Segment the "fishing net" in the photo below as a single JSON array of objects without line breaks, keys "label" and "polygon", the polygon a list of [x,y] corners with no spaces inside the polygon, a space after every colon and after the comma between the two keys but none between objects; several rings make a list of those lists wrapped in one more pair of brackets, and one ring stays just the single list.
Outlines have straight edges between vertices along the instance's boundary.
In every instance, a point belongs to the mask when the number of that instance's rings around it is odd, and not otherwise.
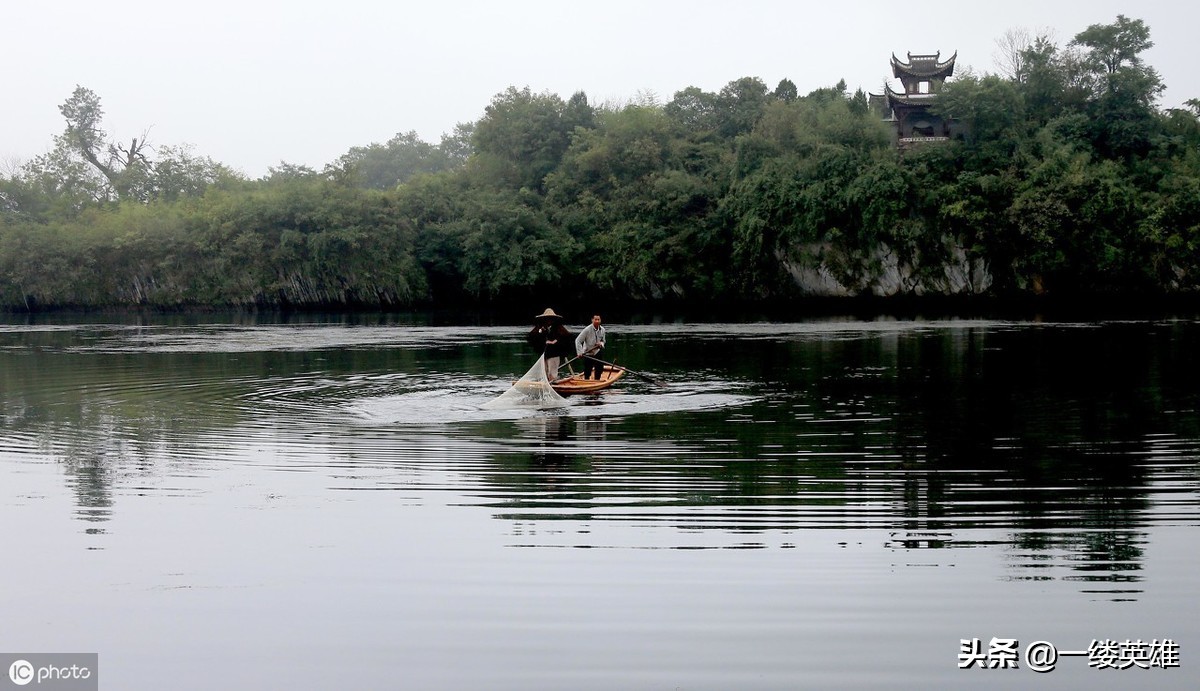
[{"label": "fishing net", "polygon": [[508,390],[496,398],[486,403],[481,407],[489,409],[522,408],[549,408],[567,405],[566,400],[553,390],[547,377],[543,358],[538,358],[530,369]]}]

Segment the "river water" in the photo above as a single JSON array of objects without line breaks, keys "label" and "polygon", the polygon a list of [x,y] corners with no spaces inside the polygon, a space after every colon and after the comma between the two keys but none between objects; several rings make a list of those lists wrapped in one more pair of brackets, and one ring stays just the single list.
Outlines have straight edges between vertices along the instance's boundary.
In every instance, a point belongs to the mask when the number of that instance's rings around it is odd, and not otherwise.
[{"label": "river water", "polygon": [[[852,688],[1197,688],[1200,504],[1200,325],[1196,320],[1061,322],[818,319],[793,323],[609,323],[608,357],[635,369],[611,390],[543,410],[484,408],[533,364],[520,326],[438,326],[405,317],[315,318],[279,323],[213,317],[206,320],[6,323],[0,330],[0,652],[96,652],[102,688],[709,689]],[[1034,642],[1048,642],[1061,653],[1052,671],[1038,673],[1025,655]],[[1122,644],[1121,655],[1103,655],[1106,643]]]}]

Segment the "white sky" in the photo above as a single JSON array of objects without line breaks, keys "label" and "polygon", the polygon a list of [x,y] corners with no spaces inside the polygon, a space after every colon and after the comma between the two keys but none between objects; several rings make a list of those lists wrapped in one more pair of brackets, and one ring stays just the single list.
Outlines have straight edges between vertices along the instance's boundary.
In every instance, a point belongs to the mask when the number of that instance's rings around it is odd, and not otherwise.
[{"label": "white sky", "polygon": [[1111,24],[1119,13],[1148,24],[1155,46],[1144,55],[1168,86],[1160,105],[1172,108],[1200,95],[1200,74],[1195,51],[1200,4],[1189,0],[1020,0],[902,3],[879,0],[810,1],[612,0],[582,3],[517,0],[335,1],[210,0],[178,4],[161,0],[9,0],[0,15],[0,171],[48,150],[65,125],[57,109],[79,83],[101,97],[108,134],[124,142],[149,128],[152,145],[183,145],[256,178],[281,161],[321,168],[353,147],[388,141],[395,133],[413,130],[433,144],[458,123],[477,120],[494,95],[513,85],[568,96],[583,89],[592,103],[628,101],[642,92],[653,92],[663,104],[688,85],[712,92],[743,76],[760,77],[772,90],[782,77],[794,81],[801,94],[845,80],[851,90],[880,91],[892,53],[959,53],[957,66],[995,72],[996,40],[1011,28],[1052,29],[1061,46],[1092,23]]}]

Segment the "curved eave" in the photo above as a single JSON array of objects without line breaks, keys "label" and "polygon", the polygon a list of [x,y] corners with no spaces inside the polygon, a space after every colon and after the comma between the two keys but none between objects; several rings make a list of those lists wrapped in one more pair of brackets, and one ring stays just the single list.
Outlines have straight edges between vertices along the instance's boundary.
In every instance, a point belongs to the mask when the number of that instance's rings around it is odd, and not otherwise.
[{"label": "curved eave", "polygon": [[904,106],[927,106],[933,103],[936,99],[936,94],[906,94],[894,91],[889,85],[885,91],[885,95],[888,100],[889,104],[893,106],[897,104]]},{"label": "curved eave", "polygon": [[894,76],[898,78],[905,76],[910,76],[920,78],[949,77],[953,75],[954,64],[957,56],[957,50],[953,55],[945,61],[936,61],[933,67],[924,69],[912,65],[910,54],[910,62],[902,62],[892,53],[891,62]]}]

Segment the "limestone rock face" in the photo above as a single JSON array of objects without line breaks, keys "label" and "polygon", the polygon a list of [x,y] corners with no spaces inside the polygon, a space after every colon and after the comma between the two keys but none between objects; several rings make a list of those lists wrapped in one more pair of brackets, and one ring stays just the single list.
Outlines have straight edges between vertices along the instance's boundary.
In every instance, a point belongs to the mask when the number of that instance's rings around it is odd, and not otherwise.
[{"label": "limestone rock face", "polygon": [[814,243],[795,248],[785,256],[781,253],[777,257],[801,294],[821,297],[844,297],[867,294],[877,296],[919,295],[965,295],[986,293],[992,285],[993,279],[985,260],[980,257],[972,257],[960,243],[945,237],[943,257],[925,263],[920,256],[905,257],[886,244],[880,243],[868,253],[851,255],[827,243]]}]

